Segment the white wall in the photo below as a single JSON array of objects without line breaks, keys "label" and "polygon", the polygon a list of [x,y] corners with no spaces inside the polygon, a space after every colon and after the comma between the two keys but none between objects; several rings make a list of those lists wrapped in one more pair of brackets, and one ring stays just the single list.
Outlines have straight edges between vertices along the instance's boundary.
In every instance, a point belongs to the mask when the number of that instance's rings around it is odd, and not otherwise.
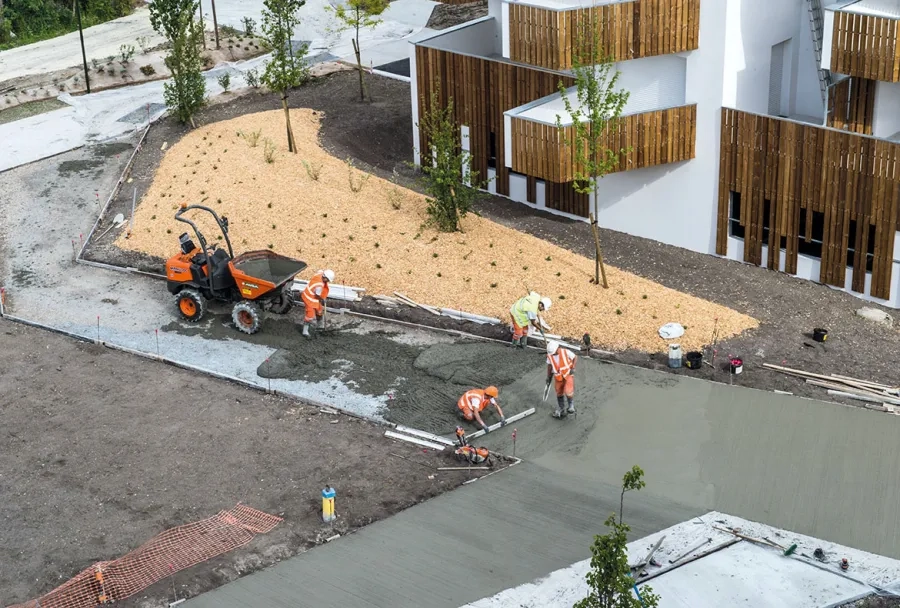
[{"label": "white wall", "polygon": [[900,83],[893,83],[878,81],[876,86],[873,122],[873,133],[874,137],[888,138],[900,132]]},{"label": "white wall", "polygon": [[417,84],[417,72],[416,49],[416,45],[411,42],[409,46],[410,60],[410,82],[411,98],[412,118],[414,163],[417,165],[421,164],[419,145],[419,131],[418,124],[419,120],[418,101],[419,96]]},{"label": "white wall", "polygon": [[[718,0],[728,6],[724,22],[727,42],[723,48],[725,59],[722,105],[745,111],[763,114],[768,112],[769,77],[772,46],[800,35],[800,8],[805,5],[805,0]],[[708,8],[701,2],[701,11]]]},{"label": "white wall", "polygon": [[501,42],[500,37],[501,33],[498,21],[489,16],[471,22],[465,23],[443,31],[427,40],[427,46],[432,48],[478,56],[490,56],[499,52],[501,48]]},{"label": "white wall", "polygon": [[[701,1],[699,49],[680,55],[686,66],[685,78],[686,82],[685,104],[697,103],[696,156],[694,160],[610,175],[600,180],[599,221],[604,227],[705,253],[713,253],[715,244],[720,131],[726,32],[724,26],[727,0]],[[782,0],[766,0],[767,4]]]},{"label": "white wall", "polygon": [[818,67],[813,46],[811,28],[806,2],[802,2],[799,11],[799,33],[795,40],[795,51],[793,59],[793,71],[795,75],[791,87],[790,111],[792,115],[798,115],[821,118],[823,125],[825,108],[818,77]]}]

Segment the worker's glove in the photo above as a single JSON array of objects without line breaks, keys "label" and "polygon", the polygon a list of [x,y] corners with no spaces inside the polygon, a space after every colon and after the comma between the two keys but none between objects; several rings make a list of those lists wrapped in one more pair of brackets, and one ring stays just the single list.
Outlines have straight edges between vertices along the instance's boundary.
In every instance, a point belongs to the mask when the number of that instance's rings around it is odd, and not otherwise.
[{"label": "worker's glove", "polygon": [[483,423],[482,428],[486,435],[487,434],[490,432],[490,428],[485,423],[484,425]]},{"label": "worker's glove", "polygon": [[500,423],[502,428],[504,426],[508,423],[507,422],[505,418],[505,417],[501,417]]}]

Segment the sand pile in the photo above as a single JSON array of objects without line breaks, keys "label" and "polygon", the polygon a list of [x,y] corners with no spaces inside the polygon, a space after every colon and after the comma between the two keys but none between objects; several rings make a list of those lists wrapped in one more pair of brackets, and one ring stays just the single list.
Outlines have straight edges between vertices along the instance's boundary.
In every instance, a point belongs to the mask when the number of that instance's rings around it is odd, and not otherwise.
[{"label": "sand pile", "polygon": [[[556,334],[578,336],[588,331],[594,343],[608,348],[659,351],[665,347],[656,330],[666,322],[679,322],[688,329],[680,342],[686,350],[698,348],[710,340],[717,317],[720,341],[759,324],[756,320],[727,308],[676,291],[612,267],[608,268],[609,290],[591,285],[593,261],[544,241],[473,215],[463,221],[465,233],[443,234],[427,227],[424,196],[355,169],[352,164],[331,156],[318,144],[319,116],[312,110],[292,110],[292,118],[299,154],[287,153],[282,112],[276,111],[253,114],[199,128],[171,147],[162,161],[153,184],[138,206],[132,238],[119,240],[118,246],[166,258],[177,251],[177,236],[188,227],[172,219],[181,202],[207,205],[230,218],[234,252],[266,248],[304,260],[311,266],[304,276],[326,266],[337,271],[337,283],[367,288],[369,294],[400,292],[423,303],[507,319],[510,304],[532,289],[555,300],[547,319]],[[209,240],[215,239],[216,230],[197,216]],[[267,149],[273,152],[272,163],[265,159]]]}]

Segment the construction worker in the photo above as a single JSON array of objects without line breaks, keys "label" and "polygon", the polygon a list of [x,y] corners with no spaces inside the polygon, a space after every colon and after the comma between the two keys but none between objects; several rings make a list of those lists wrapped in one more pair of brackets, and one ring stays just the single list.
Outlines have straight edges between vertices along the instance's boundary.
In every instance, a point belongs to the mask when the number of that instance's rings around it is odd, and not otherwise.
[{"label": "construction worker", "polygon": [[557,409],[552,415],[556,418],[562,418],[569,414],[575,414],[574,399],[574,372],[577,361],[577,357],[574,352],[561,346],[557,341],[549,341],[547,345],[547,384],[555,380],[555,386],[557,398]]},{"label": "construction worker", "polygon": [[301,296],[305,306],[305,315],[303,325],[302,335],[306,337],[310,336],[309,329],[309,325],[315,318],[317,321],[317,327],[320,329],[324,328],[324,317],[327,299],[329,291],[329,283],[333,282],[336,274],[331,270],[323,270],[315,274],[309,281]]},{"label": "construction worker", "polygon": [[530,292],[530,294],[520,299],[511,307],[510,311],[514,331],[513,333],[512,344],[522,348],[526,345],[529,325],[541,331],[542,329],[541,324],[542,322],[537,313],[549,310],[552,303],[550,298],[542,298],[537,292]]},{"label": "construction worker", "polygon": [[484,389],[472,389],[463,394],[458,401],[457,406],[461,417],[470,422],[475,421],[486,433],[490,433],[488,425],[483,420],[480,413],[491,404],[495,407],[500,417],[501,426],[505,426],[506,422],[505,418],[497,400],[499,393],[498,387],[493,386],[489,386]]}]

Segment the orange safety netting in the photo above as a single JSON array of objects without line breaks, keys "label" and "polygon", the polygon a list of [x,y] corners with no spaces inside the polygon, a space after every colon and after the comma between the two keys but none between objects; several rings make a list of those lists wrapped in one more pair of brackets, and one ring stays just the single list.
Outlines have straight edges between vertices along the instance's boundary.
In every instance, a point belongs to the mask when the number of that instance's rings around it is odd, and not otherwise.
[{"label": "orange safety netting", "polygon": [[141,591],[168,576],[249,543],[255,535],[271,531],[283,519],[240,504],[205,520],[170,529],[158,535],[137,549],[114,561],[98,562],[41,598],[7,608],[94,608],[99,605],[122,600]]}]

